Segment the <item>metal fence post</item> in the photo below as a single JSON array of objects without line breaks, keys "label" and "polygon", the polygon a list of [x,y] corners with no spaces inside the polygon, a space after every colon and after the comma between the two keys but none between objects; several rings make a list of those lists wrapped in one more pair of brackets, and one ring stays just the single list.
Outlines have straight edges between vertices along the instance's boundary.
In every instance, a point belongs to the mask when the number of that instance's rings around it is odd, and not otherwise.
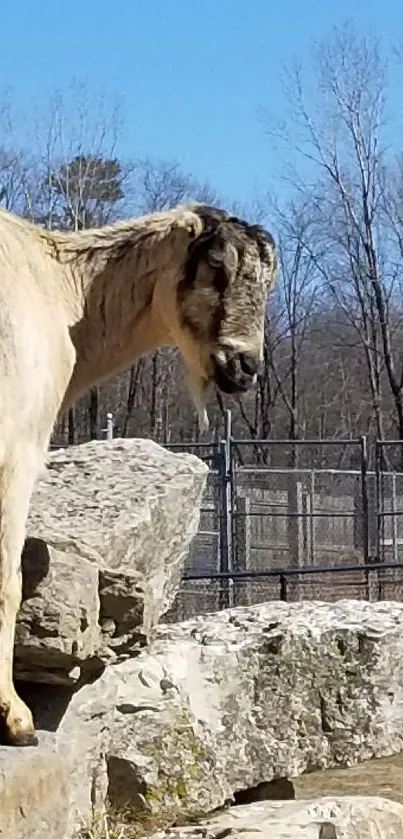
[{"label": "metal fence post", "polygon": [[380,440],[376,440],[375,445],[375,462],[376,484],[376,505],[377,527],[377,554],[376,561],[381,563],[381,552],[383,556],[383,524],[384,518],[383,514],[384,510],[383,499],[383,477],[382,473],[383,469],[383,459],[382,444]]},{"label": "metal fence post", "polygon": [[367,598],[370,602],[376,598],[376,592],[378,588],[378,572],[370,570],[369,566],[373,559],[372,554],[370,557],[369,544],[369,507],[367,477],[368,465],[368,454],[367,439],[366,435],[362,435],[360,439],[360,456],[361,478],[361,494],[362,516],[362,540],[364,564],[366,568],[366,578]]},{"label": "metal fence post", "polygon": [[361,483],[362,505],[362,518],[364,563],[367,565],[369,560],[369,514],[368,495],[367,478],[368,462],[367,439],[366,435],[362,435],[361,440]]},{"label": "metal fence post", "polygon": [[109,442],[113,440],[114,428],[113,412],[108,412],[106,416],[106,427],[101,430],[106,436],[106,440]]},{"label": "metal fence post", "polygon": [[280,600],[283,602],[287,602],[288,591],[287,590],[287,578],[286,574],[281,573],[283,574],[280,574]]},{"label": "metal fence post", "polygon": [[[232,495],[233,483],[233,461],[232,454],[231,413],[229,409],[226,414],[225,431],[225,438],[220,441],[219,450],[220,455],[218,460],[220,484],[220,573],[228,574],[233,568],[233,499]],[[227,608],[233,606],[233,580],[227,577],[221,580],[220,599],[220,609]]]},{"label": "metal fence post", "polygon": [[[378,564],[384,561],[384,505],[383,482],[383,458],[382,441],[376,439],[375,444],[375,469],[376,491],[376,519],[377,523],[376,544],[376,561]],[[372,575],[373,579],[373,583],[369,597],[370,600],[382,600],[382,588],[379,569]]]}]

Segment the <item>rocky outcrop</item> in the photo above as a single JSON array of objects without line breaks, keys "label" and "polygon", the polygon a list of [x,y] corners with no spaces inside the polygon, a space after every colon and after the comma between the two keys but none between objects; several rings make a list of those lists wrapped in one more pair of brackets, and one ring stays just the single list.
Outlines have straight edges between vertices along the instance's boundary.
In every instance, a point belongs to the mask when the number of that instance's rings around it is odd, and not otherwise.
[{"label": "rocky outcrop", "polygon": [[197,618],[179,625],[159,626],[149,649],[133,660],[122,663],[116,670],[118,696],[107,759],[110,797],[116,804],[129,803],[157,812],[183,810],[193,814],[210,811],[233,799],[233,795],[276,779],[295,777],[307,771],[355,764],[374,757],[399,753],[403,747],[403,604],[342,601],[335,604],[303,603],[271,603],[236,609]]},{"label": "rocky outcrop", "polygon": [[143,646],[151,629],[172,603],[179,586],[184,561],[199,521],[199,510],[208,470],[198,458],[185,454],[174,454],[147,440],[116,440],[110,443],[95,442],[54,452],[50,455],[48,469],[39,482],[32,501],[26,546],[23,557],[23,602],[17,625],[15,673],[18,679],[56,684],[74,684],[87,672],[135,652]]},{"label": "rocky outcrop", "polygon": [[400,839],[403,835],[403,806],[387,799],[376,797],[346,797],[337,798],[324,798],[311,801],[277,802],[261,802],[234,808],[191,826],[161,830],[153,834],[152,839],[222,839],[222,837],[242,837],[242,839]]},{"label": "rocky outcrop", "polygon": [[[108,796],[111,805],[170,823],[190,816],[197,819],[229,804],[254,801],[252,815],[271,838],[300,834],[313,839],[371,836],[358,805],[323,802],[275,804],[260,799],[293,796],[292,779],[308,770],[353,764],[402,751],[403,745],[403,604],[342,601],[335,603],[269,603],[201,616],[181,624],[157,624],[174,600],[189,544],[196,531],[207,469],[196,457],[172,454],[147,441],[117,441],[55,452],[34,497],[23,561],[24,595],[16,639],[16,674],[20,679],[19,690],[33,711],[40,742],[38,749],[0,749],[0,839],[69,839],[103,809]],[[401,814],[374,803],[372,811],[380,837],[385,823],[392,831]],[[234,807],[224,817],[235,820],[222,829],[237,832],[243,812]]]},{"label": "rocky outcrop", "polygon": [[[48,745],[46,734],[51,731],[56,754],[61,755],[68,780],[69,817],[77,824],[102,811],[107,792],[113,806],[169,819],[189,815],[197,818],[229,803],[293,795],[291,782],[272,783],[314,769],[351,765],[375,757],[401,752],[403,741],[403,604],[342,601],[336,604],[263,604],[205,616],[179,625],[160,625],[153,630],[150,646],[135,657],[106,667],[102,675],[77,690],[34,684],[26,696],[34,711],[41,738],[40,750]],[[29,839],[43,839],[32,830]],[[4,806],[0,796],[0,815]]]}]

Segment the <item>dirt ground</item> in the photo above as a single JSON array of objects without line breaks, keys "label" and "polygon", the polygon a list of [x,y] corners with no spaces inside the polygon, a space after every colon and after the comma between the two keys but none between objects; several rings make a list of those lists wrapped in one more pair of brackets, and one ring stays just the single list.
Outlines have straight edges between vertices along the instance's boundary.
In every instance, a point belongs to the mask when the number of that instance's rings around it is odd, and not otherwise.
[{"label": "dirt ground", "polygon": [[392,799],[403,804],[403,754],[397,756],[372,760],[347,769],[334,769],[315,772],[301,776],[293,780],[297,799],[333,795],[376,795]]}]

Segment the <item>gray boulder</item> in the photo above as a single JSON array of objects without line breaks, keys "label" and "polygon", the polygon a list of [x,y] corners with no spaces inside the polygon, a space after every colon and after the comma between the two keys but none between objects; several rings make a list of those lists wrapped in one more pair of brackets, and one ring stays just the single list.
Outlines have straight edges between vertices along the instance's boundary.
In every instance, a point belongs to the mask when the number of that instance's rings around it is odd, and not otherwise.
[{"label": "gray boulder", "polygon": [[32,501],[28,525],[28,537],[23,557],[23,601],[18,620],[15,650],[15,672],[18,679],[56,684],[76,683],[85,672],[135,652],[143,646],[151,629],[172,604],[179,586],[185,558],[198,526],[201,501],[207,477],[208,467],[192,455],[171,453],[149,440],[117,440],[110,443],[97,441],[51,453],[47,470],[39,482]]},{"label": "gray boulder", "polygon": [[403,806],[393,801],[378,797],[346,797],[336,798],[322,798],[310,801],[276,802],[260,802],[244,806],[235,807],[192,826],[162,830],[152,835],[152,839],[222,839],[222,837],[242,837],[242,839],[400,839],[403,834]]},{"label": "gray boulder", "polygon": [[[107,794],[112,806],[169,822],[189,816],[198,819],[227,804],[283,795],[292,798],[292,784],[285,782],[309,770],[353,765],[367,759],[401,753],[403,745],[403,604],[342,601],[335,603],[269,603],[208,615],[177,625],[159,625],[152,630],[149,647],[134,657],[107,666],[101,676],[76,689],[60,686],[32,685],[24,698],[30,703],[40,735],[40,748],[24,752],[34,755],[27,770],[34,788],[30,799],[38,803],[37,815],[18,839],[43,839],[37,824],[46,824],[49,810],[46,800],[41,804],[35,777],[35,758],[52,746],[48,772],[61,759],[59,786],[67,780],[63,796],[68,803],[65,832],[53,833],[62,839],[70,839],[79,825],[101,815]],[[342,815],[333,825],[331,813],[342,813],[336,806],[318,812],[328,832],[337,825],[336,839],[371,837],[364,812],[342,831]],[[15,793],[5,808],[0,794],[0,837],[6,812],[9,824],[17,823],[20,799]],[[0,749],[0,766],[12,778],[15,770],[13,749]],[[297,838],[304,821],[295,801],[286,803],[296,827],[288,836]],[[305,836],[327,839],[325,831],[315,837],[312,804]],[[61,805],[55,808],[55,819],[61,820]],[[264,813],[278,813],[278,804]],[[16,839],[10,829],[6,839]],[[376,824],[384,826],[380,815]]]},{"label": "gray boulder", "polygon": [[178,625],[159,625],[149,648],[135,660],[122,663],[116,671],[119,682],[118,697],[108,752],[109,793],[117,805],[132,803],[156,813],[178,809],[195,815],[212,810],[274,779],[297,777],[304,772],[338,766],[349,766],[371,758],[399,753],[403,747],[403,604],[341,601],[335,604],[313,603],[269,603],[203,616]]}]

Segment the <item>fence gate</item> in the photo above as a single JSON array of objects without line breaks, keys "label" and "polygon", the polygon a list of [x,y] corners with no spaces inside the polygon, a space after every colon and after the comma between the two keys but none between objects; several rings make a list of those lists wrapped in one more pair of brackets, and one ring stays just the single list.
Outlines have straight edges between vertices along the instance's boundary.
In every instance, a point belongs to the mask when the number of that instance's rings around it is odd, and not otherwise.
[{"label": "fence gate", "polygon": [[[247,440],[235,438],[232,433],[231,413],[227,411],[223,437],[215,443],[168,446],[193,451],[209,463],[210,469],[206,495],[202,506],[200,527],[187,562],[180,596],[182,618],[202,612],[272,600],[336,600],[341,598],[388,599],[403,600],[403,465],[403,442],[378,442],[372,452],[371,470],[369,466],[367,437],[350,440]],[[341,468],[346,450],[349,468]],[[385,451],[392,446],[398,447],[398,454]]]}]

